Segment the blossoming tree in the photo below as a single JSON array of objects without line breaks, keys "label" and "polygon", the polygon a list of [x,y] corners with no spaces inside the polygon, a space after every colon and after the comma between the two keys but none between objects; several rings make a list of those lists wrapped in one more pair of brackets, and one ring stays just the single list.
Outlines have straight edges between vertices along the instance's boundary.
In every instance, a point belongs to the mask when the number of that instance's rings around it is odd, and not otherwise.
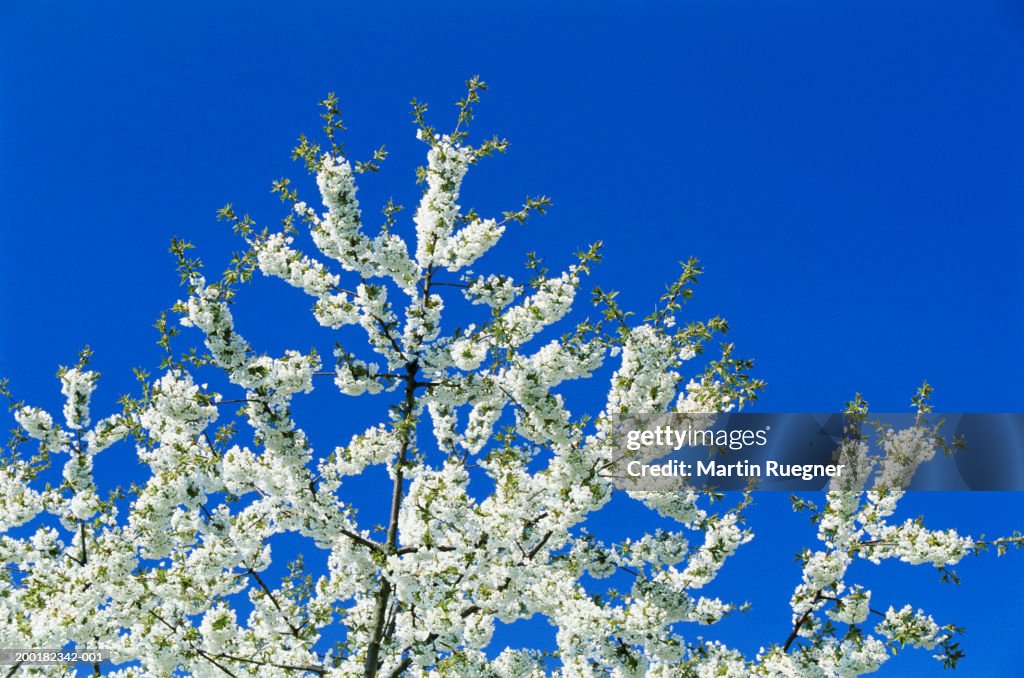
[{"label": "blossoming tree", "polygon": [[[335,97],[324,100],[325,146],[303,137],[294,152],[315,176],[322,207],[308,206],[286,179],[274,188],[294,208],[276,233],[225,207],[220,214],[248,244],[219,281],[208,280],[182,240],[173,243],[187,295],[174,308],[204,347],[174,354],[182,330],[164,317],[158,325],[167,357],[155,378],[140,371],[141,395],[123,398],[123,411],[94,422],[89,402],[100,375],[88,369],[88,353],[58,375],[66,401],[61,420],[37,407],[12,404],[19,428],[0,469],[0,647],[103,648],[113,662],[85,670],[121,676],[403,676],[594,676],[851,676],[874,671],[892,654],[907,647],[937,648],[947,666],[960,657],[953,626],[940,626],[921,610],[882,604],[846,577],[851,561],[895,559],[945,568],[989,545],[1003,550],[1020,536],[987,542],[913,522],[890,522],[900,494],[895,478],[909,474],[940,445],[925,421],[882,442],[901,461],[861,492],[868,464],[861,436],[853,430],[843,453],[863,473],[828,491],[823,509],[798,499],[798,508],[813,510],[821,544],[803,554],[803,581],[792,597],[793,623],[773,646],[750,658],[717,642],[696,641],[689,627],[714,624],[739,605],[700,593],[752,534],[743,517],[751,495],[725,497],[689,491],[629,493],[678,526],[604,544],[582,529],[589,516],[607,504],[613,489],[601,472],[616,453],[609,439],[609,418],[625,413],[722,412],[749,402],[762,385],[726,343],[720,356],[695,360],[728,325],[721,319],[676,323],[701,269],[688,261],[653,313],[641,320],[619,308],[613,292],[593,290],[599,320],[565,324],[600,249],[592,246],[562,273],[550,274],[531,258],[529,280],[470,270],[511,225],[547,208],[547,198],[532,198],[497,220],[459,208],[460,187],[469,167],[507,146],[497,137],[472,146],[466,132],[484,83],[472,79],[453,133],[439,134],[425,121],[426,107],[413,102],[418,137],[427,147],[426,165],[417,171],[423,190],[407,241],[397,205],[387,203],[383,229],[369,233],[357,198],[355,177],[376,170],[384,149],[367,162],[349,161],[336,137],[342,129]],[[308,293],[316,322],[341,332],[328,362],[317,352],[262,354],[235,324],[231,309],[238,288],[258,271]],[[392,403],[378,422],[331,451],[316,450],[293,415],[293,401],[319,384],[352,396],[383,393]],[[142,484],[101,494],[93,477],[94,458],[124,438],[149,470]],[[361,523],[346,487],[373,465],[387,469],[389,488],[376,494],[389,518],[381,530]],[[495,624],[541,615],[557,630],[556,648],[491,647]],[[301,534],[321,553],[324,565],[314,572],[295,559],[286,577],[269,577],[272,536]],[[589,378],[604,365],[611,373],[600,410],[584,417],[570,412],[558,388],[567,381]],[[479,309],[477,322],[455,329],[442,324],[443,311],[457,294]],[[595,595],[595,582],[625,573],[630,584]],[[228,385],[218,393],[195,376],[220,369]],[[318,253],[302,254],[295,242],[307,227]],[[25,666],[21,670],[60,674],[66,669]],[[866,417],[862,400],[850,412]]]}]

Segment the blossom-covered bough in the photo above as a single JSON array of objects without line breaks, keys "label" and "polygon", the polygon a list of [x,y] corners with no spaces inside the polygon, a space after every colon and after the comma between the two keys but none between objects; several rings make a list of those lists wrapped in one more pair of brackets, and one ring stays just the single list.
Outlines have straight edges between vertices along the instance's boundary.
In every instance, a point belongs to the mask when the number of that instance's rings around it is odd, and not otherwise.
[{"label": "blossom-covered bough", "polygon": [[[65,403],[62,423],[40,408],[12,405],[19,428],[0,469],[0,648],[93,647],[110,652],[112,663],[76,670],[124,676],[540,676],[552,671],[561,676],[852,676],[873,671],[902,647],[937,648],[943,663],[955,664],[960,655],[954,629],[908,607],[884,607],[845,576],[853,559],[896,559],[946,568],[986,546],[1020,545],[1020,535],[990,542],[924,527],[922,522],[890,523],[904,478],[940,443],[923,421],[907,431],[883,433],[894,460],[865,492],[855,478],[831,489],[821,510],[801,498],[797,507],[814,511],[821,545],[803,555],[803,582],[792,596],[793,630],[780,629],[778,643],[752,658],[687,630],[694,625],[711,625],[742,605],[701,594],[727,561],[752,535],[743,518],[752,495],[725,497],[691,491],[630,493],[677,526],[606,545],[587,533],[583,525],[610,500],[611,485],[601,472],[616,453],[609,441],[610,418],[621,414],[725,411],[748,403],[762,386],[728,344],[685,377],[684,363],[695,360],[728,325],[720,318],[677,325],[676,319],[702,270],[690,260],[650,316],[639,321],[619,307],[612,292],[593,290],[598,320],[565,323],[601,248],[584,250],[567,270],[551,275],[532,257],[530,280],[471,271],[509,226],[547,208],[547,198],[533,198],[498,220],[459,207],[463,176],[480,159],[507,147],[498,137],[472,147],[465,132],[484,83],[472,79],[453,133],[439,135],[425,120],[426,106],[413,103],[417,134],[429,150],[418,177],[424,189],[405,238],[398,205],[388,202],[380,231],[367,230],[356,192],[356,175],[377,170],[383,148],[368,162],[350,162],[335,136],[343,129],[333,95],[323,102],[327,147],[302,138],[295,153],[315,176],[322,207],[306,205],[286,179],[274,188],[294,209],[275,233],[226,207],[221,213],[249,245],[218,281],[210,281],[183,241],[172,243],[188,295],[174,308],[204,347],[172,353],[179,329],[165,317],[157,324],[167,356],[156,378],[140,371],[141,395],[123,398],[124,411],[93,423],[89,403],[99,375],[88,369],[88,352],[59,376]],[[314,319],[340,337],[327,362],[318,352],[260,353],[236,326],[231,309],[237,289],[257,272],[280,279],[310,295]],[[316,450],[293,416],[293,400],[316,386],[389,398],[392,404],[380,421],[331,451]],[[149,470],[141,484],[101,494],[92,476],[95,457],[124,438]],[[386,504],[387,523],[379,529],[361,523],[347,487],[372,466],[385,467],[391,486],[373,497]],[[545,617],[556,630],[556,648],[493,648],[494,625],[536,616]],[[558,387],[604,368],[602,407],[591,416],[573,415]],[[323,563],[308,569],[296,558],[286,576],[269,577],[272,537],[298,534],[312,545],[304,560]],[[479,319],[458,329],[442,326],[443,310],[460,296],[479,310]],[[858,429],[843,447],[848,463],[871,475]],[[227,379],[221,393],[207,386],[197,375],[215,368]],[[9,670],[61,675],[74,669],[14,666]],[[594,590],[598,582],[626,577],[626,590]],[[316,255],[299,252],[300,227],[310,233]],[[245,435],[230,414],[237,406]],[[860,399],[850,411],[867,417]]]}]

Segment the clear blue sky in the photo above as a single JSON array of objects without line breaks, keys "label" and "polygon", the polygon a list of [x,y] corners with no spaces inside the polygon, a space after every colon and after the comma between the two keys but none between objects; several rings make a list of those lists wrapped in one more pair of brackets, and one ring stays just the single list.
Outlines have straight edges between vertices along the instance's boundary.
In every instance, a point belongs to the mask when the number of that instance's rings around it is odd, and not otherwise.
[{"label": "clear blue sky", "polygon": [[[96,404],[102,407],[131,386],[130,367],[158,362],[151,323],[180,294],[166,244],[173,235],[189,239],[218,271],[239,243],[212,216],[227,201],[272,227],[282,212],[268,185],[279,176],[304,174],[287,156],[298,133],[318,130],[316,100],[336,91],[348,123],[347,148],[359,159],[384,142],[393,155],[361,191],[367,212],[389,196],[414,205],[412,171],[422,151],[407,117],[411,96],[432,103],[432,120],[447,126],[466,77],[478,72],[490,85],[475,125],[480,134],[499,133],[513,141],[508,156],[486,162],[470,176],[463,203],[489,213],[516,206],[524,194],[548,194],[556,204],[549,216],[512,232],[488,265],[514,267],[533,249],[558,267],[580,246],[600,238],[608,248],[595,282],[621,290],[624,305],[646,311],[683,258],[698,256],[707,270],[691,308],[695,317],[719,313],[730,319],[739,352],[757,358],[756,373],[770,384],[757,408],[763,411],[829,411],[861,390],[879,411],[903,411],[920,380],[928,378],[943,411],[1021,411],[1024,376],[1024,280],[1019,262],[1024,251],[1024,4],[976,2],[577,3],[496,3],[481,5],[380,3],[374,10],[318,1],[287,9],[271,3],[146,3],[6,2],[0,10],[0,368],[25,400],[56,407],[59,393],[51,373],[89,342],[106,377]],[[910,603],[967,627],[965,676],[1019,673],[1024,629],[1024,559],[967,561],[960,587],[940,586],[933,570],[897,565],[861,572],[882,605]],[[759,537],[726,568],[714,591],[746,583],[754,612],[703,632],[751,650],[786,638],[789,595],[800,574],[791,556],[813,533],[781,497],[761,495],[752,519]],[[326,353],[331,340],[303,318],[304,302],[281,284],[260,282],[243,295],[239,313],[248,336],[264,351],[319,346]],[[1024,498],[1019,495],[918,495],[907,501],[933,524],[998,534],[1024,524]],[[595,527],[612,534],[647,515],[617,504]],[[882,675],[910,675],[934,665],[924,652],[893,662]],[[293,309],[272,327],[263,310],[281,303]],[[530,623],[507,633],[549,638],[546,627]]]}]

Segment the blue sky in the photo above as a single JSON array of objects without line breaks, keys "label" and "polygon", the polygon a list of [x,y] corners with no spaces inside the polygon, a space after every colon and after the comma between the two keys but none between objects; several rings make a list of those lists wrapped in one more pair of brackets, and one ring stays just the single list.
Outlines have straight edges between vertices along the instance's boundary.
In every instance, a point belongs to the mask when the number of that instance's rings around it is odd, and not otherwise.
[{"label": "blue sky", "polygon": [[[511,233],[487,263],[495,270],[520,266],[526,252],[535,249],[557,269],[578,246],[602,239],[607,253],[594,282],[620,290],[623,305],[645,312],[684,258],[697,256],[707,272],[687,313],[728,317],[739,352],[757,359],[756,373],[770,384],[757,406],[760,411],[829,411],[861,391],[878,411],[903,411],[922,378],[936,386],[935,405],[943,411],[1020,411],[1024,364],[1021,256],[1024,196],[1024,8],[1018,2],[576,3],[494,3],[467,12],[468,5],[381,3],[373,9],[313,1],[287,9],[266,3],[149,3],[145,9],[116,3],[4,3],[0,30],[0,368],[21,398],[41,405],[58,403],[53,371],[89,342],[104,376],[99,408],[132,387],[130,368],[159,361],[152,321],[180,295],[167,245],[172,235],[191,240],[216,271],[239,245],[213,212],[228,201],[270,226],[283,214],[269,183],[281,175],[304,176],[288,154],[298,133],[318,130],[316,101],[336,91],[348,124],[347,149],[359,159],[384,142],[393,151],[382,172],[363,184],[360,195],[367,213],[391,195],[410,206],[417,197],[411,174],[422,153],[407,116],[410,97],[430,102],[433,121],[447,126],[464,79],[478,72],[490,85],[474,127],[480,135],[499,133],[513,142],[507,156],[485,162],[469,176],[463,202],[487,214],[516,206],[527,193],[552,196],[551,214]],[[966,562],[960,587],[939,586],[934,571],[899,565],[862,573],[884,604],[912,603],[967,628],[965,676],[1018,669],[1024,625],[1024,567],[1019,557]],[[716,592],[744,584],[755,612],[722,624],[719,637],[749,650],[786,638],[789,595],[800,574],[791,556],[813,534],[782,498],[764,494],[751,518],[759,536],[716,582]],[[304,315],[305,302],[281,284],[259,281],[241,295],[239,318],[262,351],[331,345]],[[1024,497],[980,495],[917,495],[906,502],[933,524],[1001,535],[1024,522]],[[645,518],[630,506],[616,504],[594,527],[609,534]],[[909,675],[933,666],[925,652],[895,661],[882,675]],[[508,633],[543,638],[551,633],[533,623]]]}]

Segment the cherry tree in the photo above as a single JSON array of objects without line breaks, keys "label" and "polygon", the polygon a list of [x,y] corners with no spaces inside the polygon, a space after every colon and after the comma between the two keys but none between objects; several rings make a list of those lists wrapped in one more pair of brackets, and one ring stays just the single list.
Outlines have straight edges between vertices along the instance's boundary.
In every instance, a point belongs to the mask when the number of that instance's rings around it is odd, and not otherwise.
[{"label": "cherry tree", "polygon": [[[467,130],[485,83],[473,78],[447,135],[427,124],[427,106],[412,102],[416,133],[427,154],[416,174],[423,193],[408,223],[392,201],[383,206],[384,226],[370,229],[357,197],[356,177],[376,171],[387,154],[383,147],[363,163],[348,159],[340,140],[343,129],[335,96],[323,100],[324,142],[301,137],[294,154],[315,178],[320,205],[306,204],[288,179],[273,184],[290,213],[274,231],[227,206],[219,213],[247,244],[223,275],[211,280],[184,240],[172,244],[186,292],[158,327],[166,358],[155,376],[139,370],[140,392],[122,399],[123,410],[94,422],[89,400],[100,382],[86,352],[57,374],[66,403],[60,416],[12,400],[18,429],[0,468],[0,647],[103,648],[113,662],[85,670],[120,676],[544,676],[851,676],[873,672],[899,650],[924,647],[950,667],[961,657],[955,628],[897,601],[880,602],[846,575],[853,560],[896,560],[948,569],[969,554],[1021,544],[1020,534],[988,541],[893,518],[903,481],[944,444],[928,421],[927,390],[918,394],[918,425],[879,434],[893,462],[873,476],[861,427],[852,427],[842,449],[853,475],[834,482],[820,508],[807,499],[794,500],[817,524],[819,544],[802,554],[802,582],[792,596],[792,628],[780,630],[778,643],[750,657],[694,631],[742,608],[742,591],[728,601],[701,592],[754,534],[745,518],[752,494],[632,490],[629,495],[676,525],[607,544],[587,533],[586,521],[608,504],[614,488],[602,471],[615,456],[610,421],[622,414],[725,412],[751,402],[763,385],[727,342],[713,358],[708,350],[729,327],[723,319],[686,320],[682,309],[702,271],[691,259],[646,318],[622,310],[613,293],[595,287],[590,297],[595,319],[574,321],[569,313],[602,255],[599,243],[583,250],[566,270],[552,274],[531,256],[524,277],[472,270],[508,229],[547,209],[547,198],[527,198],[521,208],[488,218],[458,205],[466,171],[508,145],[497,137],[472,145]],[[309,295],[314,320],[339,335],[332,350],[267,354],[248,341],[231,312],[238,292],[256,274],[279,279]],[[294,415],[294,402],[317,387],[389,401],[377,422],[333,449],[316,449]],[[148,472],[141,483],[109,492],[97,490],[93,460],[113,445],[133,446]],[[495,626],[541,615],[557,630],[554,648],[495,647]],[[386,469],[390,486],[373,493],[388,521],[379,528],[363,523],[349,490],[372,466]],[[311,546],[282,576],[270,577],[273,537],[298,534]],[[561,388],[569,381],[590,378],[604,405],[587,414],[571,412]],[[442,322],[446,308],[462,303],[478,316],[459,328]],[[855,422],[867,422],[866,404],[858,398],[848,408]],[[60,675],[66,669],[25,666],[21,670]],[[201,376],[213,370],[222,377],[217,389]]]}]

